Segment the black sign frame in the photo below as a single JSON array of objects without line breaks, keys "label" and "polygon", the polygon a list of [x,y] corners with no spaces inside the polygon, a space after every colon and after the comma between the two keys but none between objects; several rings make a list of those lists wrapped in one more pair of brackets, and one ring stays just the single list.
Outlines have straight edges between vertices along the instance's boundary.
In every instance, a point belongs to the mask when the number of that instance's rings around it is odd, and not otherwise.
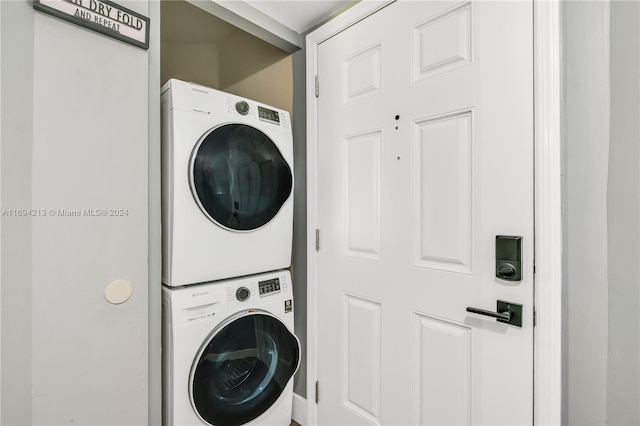
[{"label": "black sign frame", "polygon": [[[145,22],[145,27],[144,42],[135,39],[124,35],[103,25],[98,24],[89,20],[77,17],[51,7],[45,4],[41,3],[41,0],[33,0],[33,8],[37,10],[51,15],[66,21],[86,28],[145,50],[149,49],[150,18],[147,17],[109,0],[96,0],[96,2],[104,4],[141,20]],[[76,4],[70,0],[56,0],[65,3]],[[83,0],[88,2],[90,0]]]}]

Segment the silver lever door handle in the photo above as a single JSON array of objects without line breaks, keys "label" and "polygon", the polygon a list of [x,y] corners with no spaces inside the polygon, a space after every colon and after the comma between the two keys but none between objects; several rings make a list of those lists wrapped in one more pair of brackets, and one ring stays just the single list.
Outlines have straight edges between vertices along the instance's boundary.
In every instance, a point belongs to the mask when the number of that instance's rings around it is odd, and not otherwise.
[{"label": "silver lever door handle", "polygon": [[514,303],[498,300],[496,304],[496,312],[473,307],[467,307],[465,311],[473,313],[496,318],[498,322],[502,322],[519,327],[522,327],[522,305]]},{"label": "silver lever door handle", "polygon": [[466,310],[468,312],[474,313],[491,317],[495,318],[509,322],[511,319],[511,311],[499,312],[495,312],[477,308],[471,307],[467,307]]}]

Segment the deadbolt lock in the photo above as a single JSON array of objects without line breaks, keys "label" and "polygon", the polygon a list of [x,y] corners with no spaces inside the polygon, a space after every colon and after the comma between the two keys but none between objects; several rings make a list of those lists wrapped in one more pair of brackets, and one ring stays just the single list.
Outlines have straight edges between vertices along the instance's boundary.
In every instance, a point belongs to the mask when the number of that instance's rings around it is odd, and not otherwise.
[{"label": "deadbolt lock", "polygon": [[496,239],[495,255],[496,263],[495,267],[496,269],[496,277],[502,280],[511,281],[519,281],[522,279],[521,264],[522,236],[502,236],[498,235]]}]

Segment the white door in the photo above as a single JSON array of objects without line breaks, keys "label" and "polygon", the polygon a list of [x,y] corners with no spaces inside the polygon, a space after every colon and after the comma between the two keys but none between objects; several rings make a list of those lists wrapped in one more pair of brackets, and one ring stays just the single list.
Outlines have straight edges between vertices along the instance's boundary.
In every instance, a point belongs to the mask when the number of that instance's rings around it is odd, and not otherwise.
[{"label": "white door", "polygon": [[[532,2],[466,2],[398,1],[318,45],[318,225],[321,240],[318,255],[318,424],[532,424],[533,402],[533,41]],[[521,280],[511,281],[496,278],[496,239],[498,235],[521,236]],[[497,300],[522,305],[522,327],[499,322],[495,318],[467,312],[467,306],[495,312]]]}]

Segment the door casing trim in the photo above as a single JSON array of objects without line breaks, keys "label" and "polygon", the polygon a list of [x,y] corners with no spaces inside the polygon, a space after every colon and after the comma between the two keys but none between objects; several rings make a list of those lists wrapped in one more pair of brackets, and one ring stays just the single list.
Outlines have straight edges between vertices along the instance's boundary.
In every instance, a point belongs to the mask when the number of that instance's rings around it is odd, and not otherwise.
[{"label": "door casing trim", "polygon": [[562,293],[563,289],[562,272],[562,150],[562,33],[561,2],[555,1],[534,0],[534,135],[535,189],[534,193],[535,217],[535,292],[536,326],[534,330],[534,425],[562,425]]},{"label": "door casing trim", "polygon": [[[560,425],[562,417],[562,218],[561,214],[562,196],[561,168],[562,162],[562,34],[561,5],[558,0],[533,0],[534,32],[534,157],[535,166],[534,189],[535,229],[535,293],[536,325],[534,329],[534,425]],[[317,157],[318,151],[318,107],[315,92],[318,45],[394,1],[364,0],[306,36],[307,174],[307,413],[307,425],[317,424],[317,407],[314,396],[318,368],[317,351],[318,310],[316,305],[318,288],[317,277],[318,270],[316,246],[318,179]]]}]

